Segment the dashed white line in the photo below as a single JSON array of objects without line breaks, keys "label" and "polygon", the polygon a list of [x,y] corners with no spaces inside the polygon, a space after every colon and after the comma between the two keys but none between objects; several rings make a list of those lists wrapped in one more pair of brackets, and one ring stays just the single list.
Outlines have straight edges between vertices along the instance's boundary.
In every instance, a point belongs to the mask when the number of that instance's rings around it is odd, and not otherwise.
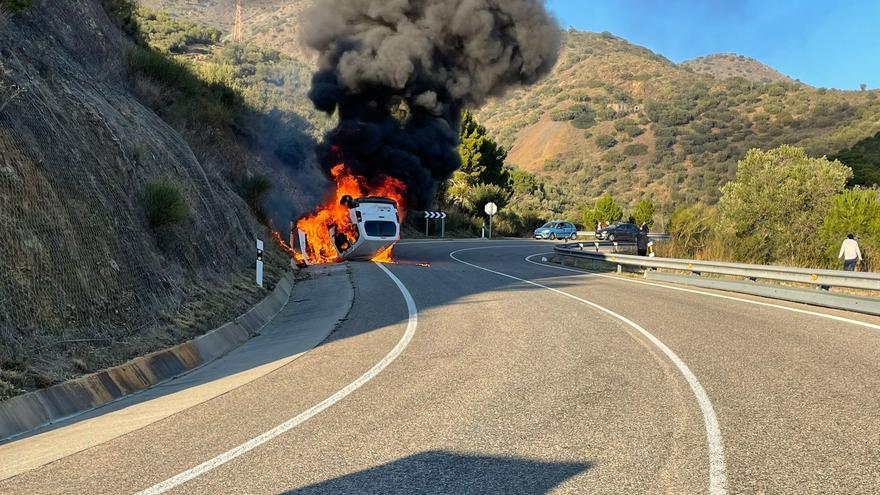
[{"label": "dashed white line", "polygon": [[342,400],[378,375],[400,355],[408,345],[414,336],[418,322],[418,312],[414,301],[409,291],[399,279],[383,265],[377,264],[391,279],[401,292],[406,302],[408,313],[408,321],[406,329],[402,337],[395,347],[379,362],[356,380],[326,399],[293,418],[250,440],[203,463],[142,491],[136,495],[158,495],[166,492],[225,464],[242,455],[289,431]]},{"label": "dashed white line", "polygon": [[531,281],[464,261],[454,256],[459,253],[478,250],[493,249],[500,246],[481,247],[462,249],[450,253],[450,257],[454,260],[465,265],[487,272],[545,289],[588,305],[621,321],[636,330],[648,339],[670,359],[687,381],[693,392],[703,415],[709,458],[709,495],[725,495],[727,491],[727,479],[723,443],[719,425],[714,409],[708,395],[693,373],[677,355],[661,341],[641,326],[626,318],[602,306],[560,290]]},{"label": "dashed white line", "polygon": [[677,291],[703,295],[728,300],[736,301],[764,307],[769,307],[796,313],[829,319],[876,330],[880,330],[880,325],[829,314],[822,313],[791,307],[726,295],[703,291],[632,279],[589,272],[581,270],[563,267],[536,262],[531,259],[535,257],[555,253],[536,253],[527,257],[526,256],[525,261],[536,265],[554,269],[577,273],[583,276],[605,278],[622,282],[632,283],[668,289]]}]

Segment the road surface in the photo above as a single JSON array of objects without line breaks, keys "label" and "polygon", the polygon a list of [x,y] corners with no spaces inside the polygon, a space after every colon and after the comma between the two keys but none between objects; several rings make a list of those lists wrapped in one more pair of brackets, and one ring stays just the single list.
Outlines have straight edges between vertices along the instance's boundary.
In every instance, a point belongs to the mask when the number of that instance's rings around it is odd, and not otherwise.
[{"label": "road surface", "polygon": [[[584,273],[541,264],[541,254],[552,250],[551,244],[525,241],[410,242],[399,245],[397,265],[353,264],[354,304],[345,322],[319,347],[255,380],[161,420],[1,481],[0,494],[121,493],[375,494],[382,493],[712,493],[878,493],[880,485],[880,319],[745,296]],[[30,455],[25,446],[15,455]]]}]

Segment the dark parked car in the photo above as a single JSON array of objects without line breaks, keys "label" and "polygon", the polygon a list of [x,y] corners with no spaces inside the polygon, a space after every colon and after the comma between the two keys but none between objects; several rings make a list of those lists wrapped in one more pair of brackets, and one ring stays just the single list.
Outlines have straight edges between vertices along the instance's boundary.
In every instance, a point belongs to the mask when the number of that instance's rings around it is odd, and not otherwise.
[{"label": "dark parked car", "polygon": [[616,241],[636,241],[639,235],[640,230],[639,227],[634,224],[628,223],[616,223],[618,224],[613,224],[596,232],[596,237],[601,240]]}]

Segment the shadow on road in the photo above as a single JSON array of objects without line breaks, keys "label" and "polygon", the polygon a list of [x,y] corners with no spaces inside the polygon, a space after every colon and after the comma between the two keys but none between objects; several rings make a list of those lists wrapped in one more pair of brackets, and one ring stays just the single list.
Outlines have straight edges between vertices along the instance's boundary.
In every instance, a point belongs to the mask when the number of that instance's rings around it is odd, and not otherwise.
[{"label": "shadow on road", "polygon": [[591,462],[546,462],[537,460],[462,454],[443,451],[428,451],[403,458],[386,464],[305,487],[285,492],[284,495],[345,494],[489,494],[537,494],[546,493],[565,481],[592,468]]}]

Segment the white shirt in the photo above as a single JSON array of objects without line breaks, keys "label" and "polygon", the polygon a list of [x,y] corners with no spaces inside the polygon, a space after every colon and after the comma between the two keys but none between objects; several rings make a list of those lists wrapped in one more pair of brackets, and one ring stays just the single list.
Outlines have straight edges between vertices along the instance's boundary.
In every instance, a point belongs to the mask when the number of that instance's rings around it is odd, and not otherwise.
[{"label": "white shirt", "polygon": [[851,260],[855,259],[862,260],[862,255],[858,244],[853,238],[844,240],[838,257],[847,260]]}]

